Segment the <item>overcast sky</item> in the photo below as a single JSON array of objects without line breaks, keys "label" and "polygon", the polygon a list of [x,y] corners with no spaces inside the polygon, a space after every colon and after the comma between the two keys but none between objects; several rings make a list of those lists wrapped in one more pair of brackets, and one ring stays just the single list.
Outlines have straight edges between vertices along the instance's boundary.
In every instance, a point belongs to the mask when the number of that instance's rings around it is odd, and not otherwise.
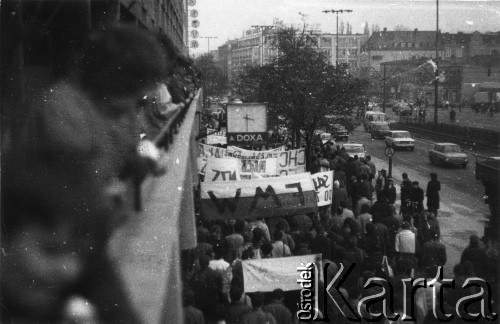
[{"label": "overcast sky", "polygon": [[[435,30],[436,24],[436,0],[196,0],[196,5],[188,9],[198,9],[200,25],[197,29],[201,37],[197,39],[200,45],[195,51],[191,49],[191,53],[199,54],[208,50],[208,42],[202,36],[219,37],[215,39],[210,39],[210,50],[214,49],[229,39],[241,37],[243,30],[247,29],[252,25],[271,25],[274,17],[282,19],[285,24],[297,24],[302,22],[300,13],[305,14],[306,23],[320,23],[323,32],[336,33],[335,15],[322,13],[323,10],[337,9],[350,9],[354,12],[339,15],[339,19],[352,25],[353,33],[362,33],[365,21],[370,26],[375,23],[382,29],[386,26],[390,31],[397,25],[403,25],[411,29],[428,30]],[[500,0],[479,1],[459,0],[439,0],[439,27],[444,32],[500,31]]]}]

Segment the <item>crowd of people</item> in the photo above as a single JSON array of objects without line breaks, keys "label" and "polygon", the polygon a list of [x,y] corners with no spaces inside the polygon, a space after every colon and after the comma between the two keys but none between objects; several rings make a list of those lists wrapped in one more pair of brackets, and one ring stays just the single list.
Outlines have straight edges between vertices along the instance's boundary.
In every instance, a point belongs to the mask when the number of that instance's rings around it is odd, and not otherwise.
[{"label": "crowd of people", "polygon": [[[315,149],[316,158],[313,163],[316,171],[334,170],[334,185],[331,205],[320,208],[319,213],[313,214],[251,220],[237,219],[225,221],[221,220],[207,222],[198,217],[198,246],[184,258],[185,313],[188,323],[285,323],[300,322],[296,315],[299,298],[298,291],[284,291],[278,289],[271,292],[246,294],[243,281],[242,261],[250,259],[280,258],[290,256],[321,254],[323,265],[329,263],[328,278],[333,278],[341,263],[346,267],[355,263],[354,270],[339,290],[354,309],[366,292],[362,287],[369,278],[378,277],[385,278],[394,284],[395,311],[402,312],[404,295],[401,280],[407,278],[435,278],[439,267],[453,267],[454,279],[461,284],[468,277],[481,277],[491,285],[496,294],[493,298],[494,310],[498,310],[498,257],[491,242],[481,241],[477,235],[470,235],[470,246],[463,251],[460,263],[449,264],[446,246],[440,241],[441,231],[438,219],[440,183],[436,174],[432,174],[425,193],[417,181],[411,181],[405,172],[402,176],[400,195],[401,207],[398,212],[396,205],[398,198],[394,180],[387,177],[384,169],[379,171],[368,155],[364,158],[352,157],[331,142]],[[414,320],[418,323],[428,323],[437,322],[432,312],[432,293],[416,293],[414,304],[416,308]],[[329,302],[325,309],[330,320],[336,323],[345,323],[349,322],[335,305]],[[444,297],[445,309],[454,309],[456,302],[463,296],[457,289]],[[427,208],[423,208],[425,195],[427,199]]]}]

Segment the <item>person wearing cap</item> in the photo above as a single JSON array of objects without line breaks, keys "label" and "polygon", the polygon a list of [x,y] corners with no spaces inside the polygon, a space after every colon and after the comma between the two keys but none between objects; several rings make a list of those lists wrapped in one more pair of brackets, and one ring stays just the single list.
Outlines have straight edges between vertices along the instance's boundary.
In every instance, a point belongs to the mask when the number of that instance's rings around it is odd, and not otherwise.
[{"label": "person wearing cap", "polygon": [[263,292],[255,292],[251,297],[253,307],[252,311],[244,315],[239,323],[246,324],[261,324],[265,323],[270,324],[276,324],[276,320],[272,314],[264,311],[263,307],[265,299]]},{"label": "person wearing cap", "polygon": [[470,261],[474,267],[474,271],[475,271],[478,277],[482,277],[485,275],[484,271],[486,268],[486,259],[487,261],[486,250],[480,245],[480,241],[477,235],[474,234],[470,236],[470,243],[468,247],[462,252],[461,259],[460,263],[463,264],[468,261]]}]

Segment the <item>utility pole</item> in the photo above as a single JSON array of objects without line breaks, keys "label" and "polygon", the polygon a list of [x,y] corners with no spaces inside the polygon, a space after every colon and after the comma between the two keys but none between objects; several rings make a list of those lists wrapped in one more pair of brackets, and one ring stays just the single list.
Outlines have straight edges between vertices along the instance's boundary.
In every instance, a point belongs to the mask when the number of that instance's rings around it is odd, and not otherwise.
[{"label": "utility pole", "polygon": [[336,67],[338,67],[338,60],[339,54],[338,56],[339,50],[339,42],[338,25],[339,21],[338,20],[338,14],[346,12],[347,13],[352,12],[352,10],[346,9],[348,10],[343,9],[339,10],[335,10],[331,9],[333,10],[324,10],[321,12],[326,13],[332,13],[336,14]]},{"label": "utility pole", "polygon": [[210,53],[210,39],[216,39],[219,37],[199,37],[202,38],[207,39],[208,43],[208,53]]},{"label": "utility pole", "polygon": [[438,87],[439,77],[438,61],[439,49],[438,44],[439,46],[439,0],[436,0],[436,38],[435,43],[436,49],[435,58],[436,56],[435,62],[436,66],[435,71],[435,78],[434,83],[435,87],[434,92],[435,90],[434,111],[434,123],[437,124],[438,122],[438,97],[439,91]]},{"label": "utility pole", "polygon": [[384,69],[383,74],[383,80],[382,78],[383,84],[383,101],[382,106],[384,114],[386,111],[386,102],[387,92],[386,88],[387,84],[386,67],[386,66],[387,65],[383,64]]},{"label": "utility pole", "polygon": [[264,32],[265,32],[270,29],[274,28],[274,25],[253,25],[250,27],[255,28],[259,28],[261,33],[260,60],[260,66],[263,66],[263,62],[264,62],[263,58],[264,54]]}]

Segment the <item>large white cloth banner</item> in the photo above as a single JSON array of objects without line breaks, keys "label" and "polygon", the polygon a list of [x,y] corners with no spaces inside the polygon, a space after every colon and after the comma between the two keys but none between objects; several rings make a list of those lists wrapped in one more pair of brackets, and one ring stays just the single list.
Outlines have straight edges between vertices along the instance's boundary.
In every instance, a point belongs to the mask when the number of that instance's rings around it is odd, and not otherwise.
[{"label": "large white cloth banner", "polygon": [[207,219],[231,219],[240,218],[255,219],[259,217],[271,217],[301,214],[305,214],[317,211],[317,198],[310,173],[305,173],[283,177],[275,177],[237,181],[219,182],[201,182],[201,214]]},{"label": "large white cloth banner", "polygon": [[244,290],[246,293],[257,292],[270,292],[276,289],[281,289],[285,291],[297,290],[301,289],[301,285],[297,282],[300,278],[299,267],[303,267],[308,264],[317,262],[318,259],[321,260],[321,254],[317,255],[308,255],[276,258],[260,259],[246,260],[242,261],[244,284]]},{"label": "large white cloth banner", "polygon": [[324,206],[328,205],[332,203],[332,198],[333,176],[333,171],[324,172],[316,173],[312,175],[314,185],[317,197],[318,206]]},{"label": "large white cloth banner", "polygon": [[227,144],[227,138],[226,131],[220,130],[222,131],[218,131],[214,129],[207,129],[207,133],[206,142],[209,145],[219,144],[223,144],[223,145]]},{"label": "large white cloth banner", "polygon": [[226,158],[222,159],[214,158],[207,158],[204,182],[215,182],[236,181],[241,179],[239,171],[240,167],[240,160],[233,158]]},{"label": "large white cloth banner", "polygon": [[232,146],[228,147],[228,149],[220,148],[214,146],[206,145],[200,143],[199,146],[200,156],[203,159],[198,159],[198,168],[199,174],[204,174],[206,160],[205,158],[210,157],[221,158],[232,157],[244,160],[260,160],[273,158],[277,158],[277,176],[285,176],[294,174],[298,174],[306,172],[305,153],[305,149],[282,151],[282,147],[274,150],[264,151],[251,151],[242,149]]}]

